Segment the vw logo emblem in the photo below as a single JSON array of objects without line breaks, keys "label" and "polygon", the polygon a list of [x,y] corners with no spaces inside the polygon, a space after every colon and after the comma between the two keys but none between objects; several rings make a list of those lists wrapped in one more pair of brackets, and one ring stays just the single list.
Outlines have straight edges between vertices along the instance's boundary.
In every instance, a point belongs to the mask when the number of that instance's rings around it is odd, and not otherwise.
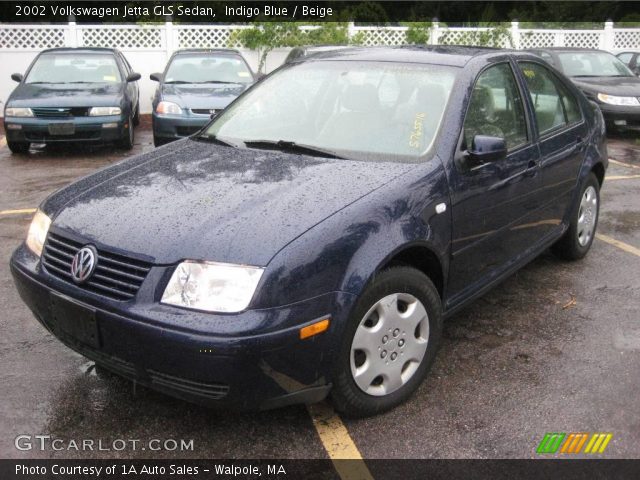
[{"label": "vw logo emblem", "polygon": [[72,261],[71,268],[71,273],[73,280],[77,283],[82,283],[89,279],[89,278],[94,272],[97,262],[97,253],[94,247],[89,246],[85,246],[76,253]]}]

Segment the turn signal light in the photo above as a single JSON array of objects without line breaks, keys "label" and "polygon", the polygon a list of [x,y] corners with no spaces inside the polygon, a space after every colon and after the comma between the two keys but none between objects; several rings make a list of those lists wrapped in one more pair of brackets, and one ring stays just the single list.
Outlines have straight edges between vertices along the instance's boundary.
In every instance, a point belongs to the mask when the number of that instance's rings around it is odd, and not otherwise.
[{"label": "turn signal light", "polygon": [[304,327],[300,329],[300,339],[305,339],[321,333],[325,331],[329,328],[330,320],[327,318],[312,324]]}]

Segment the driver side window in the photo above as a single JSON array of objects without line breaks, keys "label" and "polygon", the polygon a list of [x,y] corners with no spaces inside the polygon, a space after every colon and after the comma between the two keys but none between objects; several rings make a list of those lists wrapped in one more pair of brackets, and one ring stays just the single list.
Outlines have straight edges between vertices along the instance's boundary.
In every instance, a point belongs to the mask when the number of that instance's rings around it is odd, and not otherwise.
[{"label": "driver side window", "polygon": [[512,149],[527,142],[528,138],[525,112],[513,72],[509,64],[503,63],[487,69],[481,73],[475,84],[472,94],[464,125],[464,137],[467,149],[472,149],[474,136],[480,135],[504,138],[508,149]]}]

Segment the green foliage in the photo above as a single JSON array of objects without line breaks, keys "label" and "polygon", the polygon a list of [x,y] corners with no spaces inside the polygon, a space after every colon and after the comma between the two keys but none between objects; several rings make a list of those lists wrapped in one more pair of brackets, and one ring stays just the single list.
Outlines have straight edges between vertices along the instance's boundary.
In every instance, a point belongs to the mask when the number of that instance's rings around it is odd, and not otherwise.
[{"label": "green foliage", "polygon": [[246,48],[260,51],[260,58],[258,71],[263,71],[267,56],[274,48],[291,47],[306,45],[346,45],[350,43],[358,44],[359,40],[357,34],[350,42],[348,34],[348,24],[344,22],[319,22],[311,27],[315,28],[301,30],[299,26],[308,26],[308,23],[288,22],[256,22],[249,28],[233,31],[228,41],[228,46],[240,45]]},{"label": "green foliage", "polygon": [[454,36],[454,32],[445,32],[440,35],[439,44],[453,44],[462,45],[513,48],[513,39],[509,27],[505,24],[485,24],[476,25],[481,28],[486,28],[486,30],[465,32],[459,36]]},{"label": "green foliage", "polygon": [[407,27],[406,34],[406,40],[408,44],[417,44],[415,45],[425,44],[429,43],[430,35],[430,29],[432,25],[432,22],[403,22],[402,25]]}]

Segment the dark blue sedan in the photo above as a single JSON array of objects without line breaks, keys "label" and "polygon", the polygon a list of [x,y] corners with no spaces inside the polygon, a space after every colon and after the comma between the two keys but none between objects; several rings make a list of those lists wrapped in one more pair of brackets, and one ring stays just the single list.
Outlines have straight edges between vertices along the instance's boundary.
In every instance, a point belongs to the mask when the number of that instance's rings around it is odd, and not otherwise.
[{"label": "dark blue sedan", "polygon": [[262,409],[332,397],[336,409],[353,416],[371,415],[392,408],[409,397],[427,375],[440,342],[443,321],[550,247],[563,259],[584,258],[594,239],[607,158],[602,114],[564,77],[532,53],[454,47],[350,49],[310,56],[283,66],[240,97],[198,134],[107,168],[51,195],[37,210],[26,240],[12,256],[11,267],[19,293],[39,321],[65,344],[96,362],[97,366],[175,396],[209,405]]},{"label": "dark blue sedan", "polygon": [[134,140],[134,126],[139,123],[139,91],[137,83],[141,75],[133,71],[123,54],[116,49],[104,48],[55,48],[42,51],[34,60],[24,76],[19,73],[12,74],[11,78],[19,83],[7,100],[4,116],[4,124],[8,146],[13,153],[27,153],[31,143],[114,142],[125,149],[132,149]]},{"label": "dark blue sedan", "polygon": [[190,49],[178,51],[172,55],[163,73],[155,73],[150,75],[151,80],[159,82],[152,103],[153,111],[152,120],[154,144],[157,146],[195,133],[207,124],[213,115],[217,114],[255,82],[256,77],[240,53],[231,49]]}]

